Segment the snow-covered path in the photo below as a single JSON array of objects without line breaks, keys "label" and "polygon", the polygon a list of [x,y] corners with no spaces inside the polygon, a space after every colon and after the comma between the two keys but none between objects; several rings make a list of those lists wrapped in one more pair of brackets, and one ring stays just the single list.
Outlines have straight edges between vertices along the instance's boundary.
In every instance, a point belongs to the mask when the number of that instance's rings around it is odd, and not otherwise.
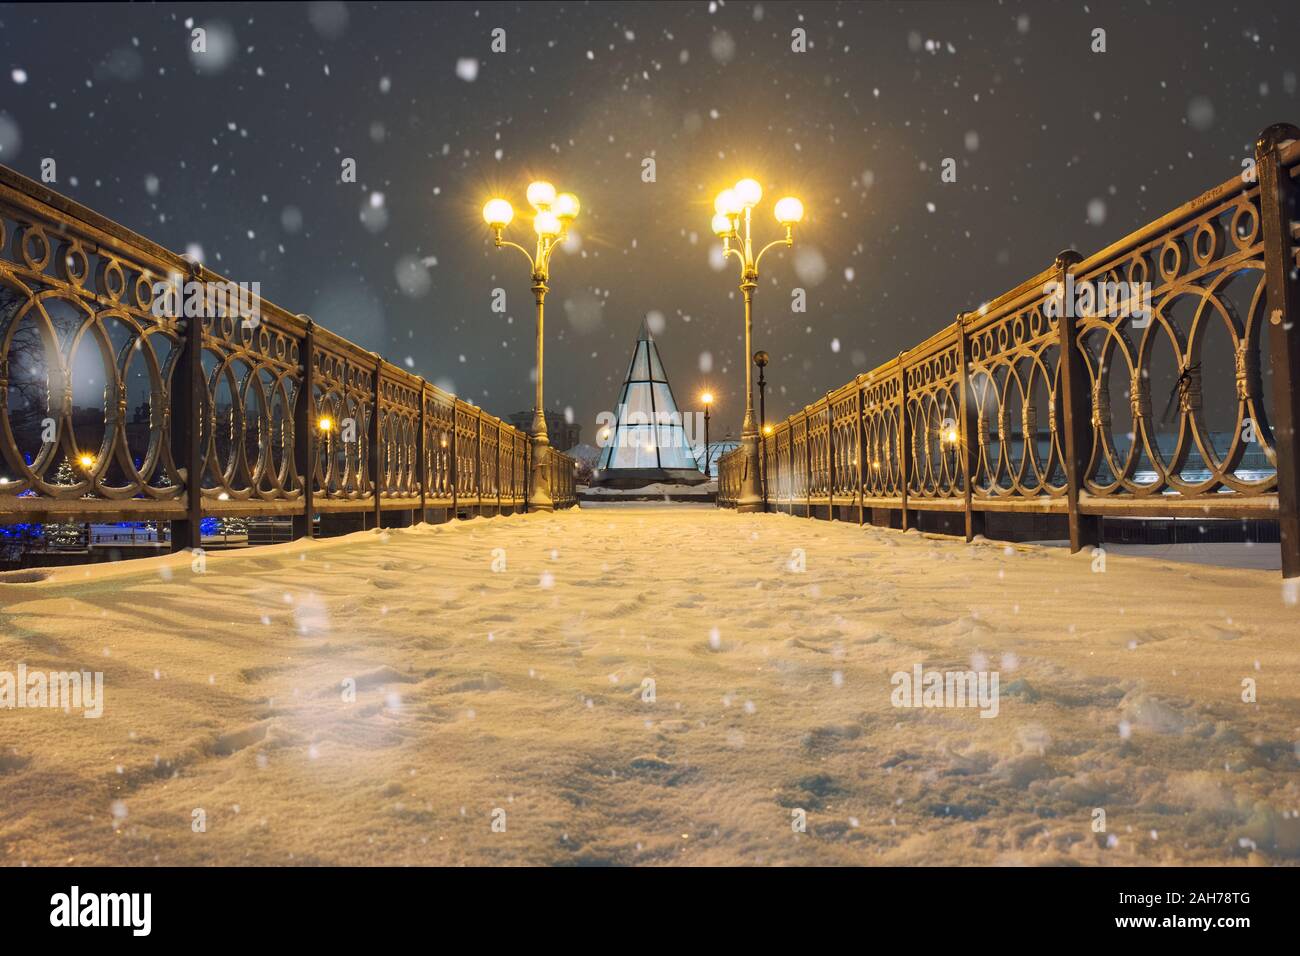
[{"label": "snow-covered path", "polygon": [[[773,515],[740,516],[707,508],[624,506],[456,523],[209,556],[202,574],[184,556],[54,572],[46,581],[0,584],[0,670],[103,670],[106,700],[100,720],[48,710],[0,710],[0,860],[6,864],[887,863],[1293,863],[1300,859],[1300,610],[1276,574],[1111,557],[1103,574],[1088,555],[932,537]],[[921,667],[999,672],[999,710],[894,708],[890,675]],[[1258,702],[1243,703],[1243,678],[1256,681]],[[805,810],[806,833],[791,824]]]}]

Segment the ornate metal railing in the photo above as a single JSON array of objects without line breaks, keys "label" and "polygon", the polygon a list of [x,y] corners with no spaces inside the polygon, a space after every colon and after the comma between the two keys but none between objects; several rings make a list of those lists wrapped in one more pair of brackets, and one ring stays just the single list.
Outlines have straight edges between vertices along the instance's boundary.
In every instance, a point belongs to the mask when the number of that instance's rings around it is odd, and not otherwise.
[{"label": "ornate metal railing", "polygon": [[721,506],[734,507],[740,495],[743,463],[743,445],[727,452],[717,458],[718,480],[717,503]]},{"label": "ornate metal railing", "polygon": [[[1090,257],[1063,252],[1051,267],[873,370],[781,422],[762,441],[767,507],[813,514],[856,509],[860,523],[870,509],[898,509],[905,529],[921,510],[963,512],[967,538],[979,532],[987,511],[1066,514],[1074,550],[1096,541],[1098,516],[1276,518],[1280,521],[1285,575],[1300,575],[1300,524],[1297,517],[1297,482],[1300,478],[1300,287],[1297,242],[1300,237],[1300,130],[1280,124],[1261,133],[1253,167]],[[732,454],[719,460],[720,489],[735,485],[744,457]],[[719,492],[719,505],[735,505],[735,496]],[[1086,290],[1107,295],[1088,304]]]},{"label": "ornate metal railing", "polygon": [[[225,279],[0,165],[0,524],[54,521],[169,520],[177,547],[197,546],[202,517],[292,515],[299,533],[307,533],[316,514],[362,512],[372,525],[424,520],[431,513],[522,511],[528,504],[531,449],[525,433],[329,331],[260,297],[242,299],[219,294]],[[158,284],[181,280],[198,282],[207,299],[197,319],[154,308]],[[574,504],[572,459],[552,450],[551,468],[562,480],[552,498],[558,508]]]},{"label": "ornate metal railing", "polygon": [[552,451],[550,458],[551,476],[551,491],[554,507],[568,507],[578,503],[575,478],[578,465],[573,458]]}]

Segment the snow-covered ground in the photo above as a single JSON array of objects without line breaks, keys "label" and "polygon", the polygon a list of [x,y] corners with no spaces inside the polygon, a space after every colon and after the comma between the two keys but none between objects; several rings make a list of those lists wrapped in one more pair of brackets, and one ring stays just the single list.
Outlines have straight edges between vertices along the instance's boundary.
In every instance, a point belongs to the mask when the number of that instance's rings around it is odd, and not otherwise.
[{"label": "snow-covered ground", "polygon": [[[99,720],[52,710],[0,709],[0,860],[6,864],[883,863],[1294,863],[1300,859],[1300,608],[1277,574],[1109,556],[1102,572],[1092,557],[1045,548],[959,541],[775,515],[739,515],[702,507],[623,507],[465,522],[210,555],[198,574],[186,555],[53,571],[45,581],[0,583],[0,670],[103,670],[106,700]],[[997,717],[973,708],[895,708],[892,674],[935,670],[999,672]],[[1255,681],[1257,702],[1243,703],[1243,678]]]}]

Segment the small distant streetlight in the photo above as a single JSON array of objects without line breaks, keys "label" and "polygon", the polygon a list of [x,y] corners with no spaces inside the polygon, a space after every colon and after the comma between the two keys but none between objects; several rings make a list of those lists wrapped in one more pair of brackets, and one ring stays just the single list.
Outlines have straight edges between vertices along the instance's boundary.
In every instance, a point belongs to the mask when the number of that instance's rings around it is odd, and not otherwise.
[{"label": "small distant streetlight", "polygon": [[760,399],[760,428],[766,424],[765,417],[765,395],[766,383],[764,375],[764,371],[769,363],[769,355],[765,351],[761,350],[754,353],[753,358],[753,362],[759,369],[759,376],[758,383]]},{"label": "small distant streetlight", "polygon": [[533,453],[533,475],[530,508],[541,511],[553,510],[549,469],[550,446],[544,414],[543,367],[544,299],[548,289],[550,259],[554,251],[567,237],[569,227],[579,214],[581,204],[573,193],[558,193],[550,182],[536,181],[527,186],[526,199],[535,211],[533,226],[537,239],[534,254],[517,243],[503,239],[503,231],[514,217],[514,211],[509,202],[501,198],[492,198],[483,207],[483,219],[492,231],[495,247],[509,246],[521,252],[529,262],[537,312],[536,360],[536,396],[532,431]]},{"label": "small distant streetlight", "polygon": [[706,479],[711,478],[711,457],[709,439],[710,408],[713,401],[713,396],[710,392],[706,392],[701,395],[701,400],[705,407],[704,418],[705,427],[704,431],[705,443],[705,473]]},{"label": "small distant streetlight", "polygon": [[331,417],[326,415],[327,416],[321,416],[318,421],[318,429],[323,433],[327,433],[333,430],[333,421]]}]

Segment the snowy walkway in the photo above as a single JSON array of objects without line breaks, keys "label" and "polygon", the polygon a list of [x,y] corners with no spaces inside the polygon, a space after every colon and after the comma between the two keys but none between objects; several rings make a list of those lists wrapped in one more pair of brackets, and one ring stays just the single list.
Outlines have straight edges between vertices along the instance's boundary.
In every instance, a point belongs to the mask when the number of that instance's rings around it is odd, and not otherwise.
[{"label": "snowy walkway", "polygon": [[[1295,863],[1300,857],[1300,606],[1287,603],[1278,574],[1111,557],[1105,574],[1059,550],[961,542],[782,516],[740,516],[707,507],[622,507],[466,522],[209,556],[204,574],[179,557],[57,571],[45,582],[0,584],[0,670],[103,670],[106,700],[100,720],[41,709],[0,710],[0,861],[6,864],[337,863]],[[891,674],[914,669],[999,671],[999,715],[987,720],[975,709],[899,709],[891,705]],[[1245,677],[1257,681],[1258,704],[1241,701]],[[793,810],[807,811],[807,833],[792,830]],[[794,549],[804,549],[806,572],[789,569]],[[1092,830],[1096,810],[1105,810],[1106,833]]]}]

